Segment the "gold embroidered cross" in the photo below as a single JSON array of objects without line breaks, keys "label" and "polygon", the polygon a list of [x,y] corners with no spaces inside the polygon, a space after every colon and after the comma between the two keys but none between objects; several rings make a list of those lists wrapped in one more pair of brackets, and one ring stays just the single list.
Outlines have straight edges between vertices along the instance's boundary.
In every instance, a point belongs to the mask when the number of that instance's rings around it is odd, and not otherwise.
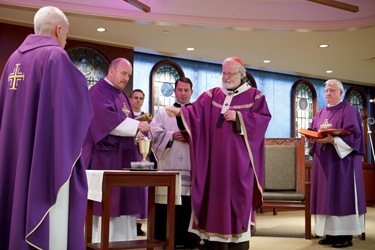
[{"label": "gold embroidered cross", "polygon": [[10,83],[10,89],[13,90],[17,90],[18,82],[20,79],[24,80],[25,76],[24,73],[20,72],[19,73],[19,68],[20,64],[16,64],[13,72],[8,76],[8,80]]},{"label": "gold embroidered cross", "polygon": [[123,103],[123,106],[122,111],[128,116],[130,112],[130,111],[127,107],[125,103]]},{"label": "gold embroidered cross", "polygon": [[324,123],[320,125],[320,129],[326,129],[331,127],[333,125],[327,121],[329,120],[327,119],[325,119]]}]

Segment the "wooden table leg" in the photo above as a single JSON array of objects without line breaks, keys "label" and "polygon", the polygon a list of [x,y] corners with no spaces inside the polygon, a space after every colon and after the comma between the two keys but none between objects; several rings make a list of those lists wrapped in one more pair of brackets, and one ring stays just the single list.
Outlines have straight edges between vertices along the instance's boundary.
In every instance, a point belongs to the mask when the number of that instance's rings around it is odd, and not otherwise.
[{"label": "wooden table leg", "polygon": [[[148,213],[147,232],[147,239],[154,239],[155,235],[155,187],[153,186],[149,186],[148,189]],[[152,250],[155,248],[147,248],[147,250]]]},{"label": "wooden table leg", "polygon": [[87,244],[90,243],[92,243],[92,230],[93,212],[93,202],[92,200],[88,200],[87,203],[86,219],[85,226],[85,246],[86,250],[89,250],[89,248],[87,248]]},{"label": "wooden table leg", "polygon": [[174,249],[174,229],[175,219],[174,221],[175,215],[175,190],[176,182],[175,178],[171,178],[171,184],[168,188],[168,195],[167,200],[168,198],[167,205],[167,220],[166,235],[167,249],[172,250]]},{"label": "wooden table leg", "polygon": [[111,187],[107,182],[106,184],[105,179],[103,185],[104,188],[103,192],[102,205],[102,212],[101,233],[101,245],[103,250],[108,250],[109,248],[109,233],[110,213],[110,209]]}]

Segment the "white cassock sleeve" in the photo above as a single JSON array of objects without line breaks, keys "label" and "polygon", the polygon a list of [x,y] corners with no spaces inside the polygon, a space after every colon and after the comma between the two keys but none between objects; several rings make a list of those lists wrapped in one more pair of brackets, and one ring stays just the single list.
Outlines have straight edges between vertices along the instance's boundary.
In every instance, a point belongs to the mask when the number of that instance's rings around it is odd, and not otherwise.
[{"label": "white cassock sleeve", "polygon": [[123,122],[118,125],[115,129],[110,132],[111,135],[126,137],[132,137],[136,136],[136,135],[138,128],[140,122],[134,119],[130,118],[126,118]]},{"label": "white cassock sleeve", "polygon": [[354,150],[339,137],[334,137],[334,142],[333,144],[336,150],[336,151],[341,159],[345,158],[345,157],[353,151]]}]

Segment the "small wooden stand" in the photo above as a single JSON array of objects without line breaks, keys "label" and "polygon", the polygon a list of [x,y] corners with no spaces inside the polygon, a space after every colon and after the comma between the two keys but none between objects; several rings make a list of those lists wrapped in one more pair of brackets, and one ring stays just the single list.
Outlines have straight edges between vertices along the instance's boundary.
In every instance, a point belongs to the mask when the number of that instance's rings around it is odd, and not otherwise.
[{"label": "small wooden stand", "polygon": [[[176,176],[179,172],[143,171],[105,171],[103,175],[102,192],[103,192],[102,203],[102,214],[101,237],[101,243],[92,243],[92,228],[93,202],[92,200],[88,200],[86,219],[86,236],[86,249],[101,249],[105,250],[112,249],[127,249],[146,248],[151,250],[155,247],[165,247],[170,250],[174,249],[174,235],[175,201],[175,194]],[[109,242],[110,199],[110,190],[112,186],[123,187],[127,187],[148,186],[148,212],[147,235],[147,240],[139,240],[115,242]],[[167,219],[166,242],[159,241],[154,239],[155,205],[155,186],[168,186],[167,209]]]}]

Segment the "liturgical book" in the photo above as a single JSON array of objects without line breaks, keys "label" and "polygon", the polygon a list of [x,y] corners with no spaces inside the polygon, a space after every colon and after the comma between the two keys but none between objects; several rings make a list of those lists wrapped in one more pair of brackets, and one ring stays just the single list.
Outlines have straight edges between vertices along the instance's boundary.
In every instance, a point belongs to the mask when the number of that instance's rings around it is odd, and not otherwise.
[{"label": "liturgical book", "polygon": [[302,129],[299,129],[299,133],[300,133],[308,137],[319,139],[323,138],[327,136],[327,134],[331,134],[333,136],[345,136],[350,135],[350,133],[343,129],[326,129],[319,131],[320,132],[304,129],[300,128]]}]

